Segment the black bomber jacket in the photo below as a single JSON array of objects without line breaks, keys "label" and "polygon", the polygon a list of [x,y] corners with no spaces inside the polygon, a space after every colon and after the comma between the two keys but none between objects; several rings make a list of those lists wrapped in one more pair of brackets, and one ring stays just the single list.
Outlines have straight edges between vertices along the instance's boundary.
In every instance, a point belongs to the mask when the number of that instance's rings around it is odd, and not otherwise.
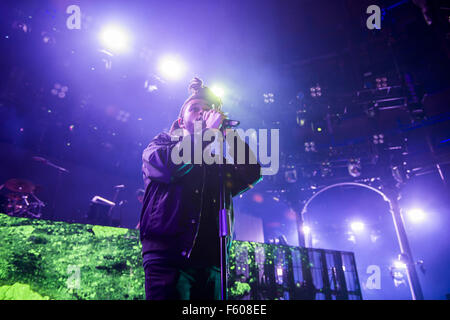
[{"label": "black bomber jacket", "polygon": [[[172,148],[180,147],[179,142],[171,140],[171,136],[164,132],[155,137],[144,151],[142,156],[143,162],[142,169],[146,189],[140,219],[140,236],[143,254],[149,251],[169,251],[184,258],[188,259],[196,243],[199,230],[202,213],[205,207],[208,211],[217,212],[217,230],[218,226],[219,198],[219,164],[198,164],[188,163],[174,164],[171,158]],[[224,159],[223,169],[226,189],[225,204],[228,211],[230,224],[234,226],[234,218],[232,198],[242,193],[261,180],[261,168],[259,163],[249,165],[249,146],[245,142],[246,159],[245,164],[227,164]],[[194,143],[194,135],[185,137]],[[203,142],[202,149],[212,142]],[[227,239],[229,245],[232,239]],[[235,151],[237,144],[235,139]]]}]

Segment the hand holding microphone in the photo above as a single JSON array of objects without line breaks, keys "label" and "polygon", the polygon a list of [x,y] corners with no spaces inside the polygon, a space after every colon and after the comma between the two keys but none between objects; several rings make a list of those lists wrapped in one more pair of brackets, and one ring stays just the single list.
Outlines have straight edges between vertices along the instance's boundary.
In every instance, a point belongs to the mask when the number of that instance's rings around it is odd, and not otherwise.
[{"label": "hand holding microphone", "polygon": [[232,128],[237,127],[240,123],[239,121],[235,120],[228,119],[226,115],[223,112],[211,109],[203,114],[203,121],[205,122],[206,128],[223,129]]},{"label": "hand holding microphone", "polygon": [[215,129],[220,129],[222,125],[223,120],[227,118],[226,117],[222,112],[215,110],[211,109],[203,113],[203,120],[205,123],[206,128]]}]

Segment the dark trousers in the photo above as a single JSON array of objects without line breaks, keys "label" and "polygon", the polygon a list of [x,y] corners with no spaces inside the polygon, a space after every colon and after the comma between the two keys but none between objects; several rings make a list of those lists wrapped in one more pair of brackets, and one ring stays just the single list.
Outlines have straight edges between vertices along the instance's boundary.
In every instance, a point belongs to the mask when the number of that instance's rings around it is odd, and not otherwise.
[{"label": "dark trousers", "polygon": [[155,256],[144,255],[145,286],[146,300],[220,300],[220,289],[221,283],[220,274],[220,270],[217,266],[203,267],[198,267],[185,263],[181,263]]}]

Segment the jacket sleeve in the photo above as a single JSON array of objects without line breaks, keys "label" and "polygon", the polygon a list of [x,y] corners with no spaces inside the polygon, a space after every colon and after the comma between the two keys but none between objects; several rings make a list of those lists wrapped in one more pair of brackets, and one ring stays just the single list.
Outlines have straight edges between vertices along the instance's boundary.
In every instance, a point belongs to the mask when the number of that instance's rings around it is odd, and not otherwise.
[{"label": "jacket sleeve", "polygon": [[[226,173],[227,177],[227,184],[231,191],[233,197],[238,195],[246,191],[262,180],[261,169],[260,164],[256,161],[256,157],[253,152],[245,141],[242,141],[239,137],[235,137],[240,140],[240,142],[244,143],[245,151],[245,160],[244,164],[238,164],[236,160],[237,150],[237,140],[235,140],[234,146],[234,150],[233,154],[234,164],[227,165],[227,169]],[[250,159],[253,158],[255,163],[251,163]]]},{"label": "jacket sleeve", "polygon": [[170,137],[167,136],[162,142],[161,136],[156,136],[143,152],[142,157],[143,164],[142,166],[144,181],[146,185],[152,180],[165,183],[169,183],[182,176],[188,173],[193,167],[193,163],[185,163],[175,164],[172,160],[171,156],[173,148],[180,148],[181,142],[170,141]]}]

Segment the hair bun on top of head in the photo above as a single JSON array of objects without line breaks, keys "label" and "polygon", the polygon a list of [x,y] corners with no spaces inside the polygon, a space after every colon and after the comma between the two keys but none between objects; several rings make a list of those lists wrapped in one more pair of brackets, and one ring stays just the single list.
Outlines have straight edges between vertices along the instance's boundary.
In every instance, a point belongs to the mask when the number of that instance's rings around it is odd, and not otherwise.
[{"label": "hair bun on top of head", "polygon": [[218,96],[214,94],[212,90],[207,87],[203,85],[203,81],[198,77],[194,77],[190,82],[188,88],[190,95],[187,99],[183,104],[180,110],[178,118],[173,123],[169,131],[171,133],[176,129],[180,128],[178,120],[183,118],[184,113],[185,109],[189,104],[189,102],[195,99],[200,99],[204,100],[215,110],[220,112],[222,107],[222,100]]},{"label": "hair bun on top of head", "polygon": [[185,101],[185,105],[189,100],[196,99],[203,99],[207,101],[216,110],[221,110],[222,105],[222,101],[210,88],[203,85],[203,81],[198,77],[194,77],[190,82],[188,89],[191,94],[191,96]]},{"label": "hair bun on top of head", "polygon": [[200,78],[196,77],[194,77],[190,82],[188,89],[189,93],[194,94],[194,95],[199,93],[201,88],[203,88],[203,82]]}]

